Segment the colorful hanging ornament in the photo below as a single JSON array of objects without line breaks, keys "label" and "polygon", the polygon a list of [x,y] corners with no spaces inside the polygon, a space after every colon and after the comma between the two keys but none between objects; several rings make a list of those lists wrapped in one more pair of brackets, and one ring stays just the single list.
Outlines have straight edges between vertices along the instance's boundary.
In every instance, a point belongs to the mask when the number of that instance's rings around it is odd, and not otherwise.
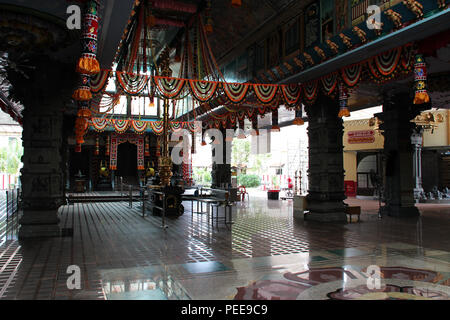
[{"label": "colorful hanging ornament", "polygon": [[301,126],[304,125],[303,114],[301,107],[299,108],[301,109],[296,109],[295,112],[295,119],[293,121],[293,125]]},{"label": "colorful hanging ornament", "polygon": [[207,144],[205,140],[205,131],[202,127],[201,139],[202,138],[201,146],[206,146]]},{"label": "colorful hanging ornament", "polygon": [[81,73],[79,82],[78,87],[75,91],[72,96],[73,99],[77,101],[88,101],[92,99],[92,95],[90,85],[90,76],[86,74],[82,74]]},{"label": "colorful hanging ornament", "polygon": [[338,116],[338,117],[342,118],[343,117],[349,117],[350,115],[350,113],[348,109],[348,89],[344,86],[342,82],[340,82],[339,85],[339,96],[340,110]]},{"label": "colorful hanging ornament", "polygon": [[77,67],[77,72],[83,74],[93,75],[100,72],[100,68],[99,63],[96,57],[97,51],[98,29],[99,24],[98,9],[99,5],[98,0],[89,0],[86,4],[86,12],[83,18],[84,20],[83,24],[82,39],[81,38],[82,46],[82,55],[78,62]]},{"label": "colorful hanging ornament", "polygon": [[205,29],[206,33],[212,33],[213,31],[213,21],[211,17],[211,9],[212,7],[211,0],[207,0],[206,2],[205,17],[206,22],[205,25]]},{"label": "colorful hanging ornament", "polygon": [[149,138],[147,135],[145,138],[145,156],[148,157],[150,156],[150,149],[149,142]]},{"label": "colorful hanging ornament", "polygon": [[99,137],[96,137],[95,148],[94,153],[97,157],[98,156],[100,152],[99,148],[100,150],[99,141]]},{"label": "colorful hanging ornament", "polygon": [[430,99],[426,89],[427,74],[427,70],[425,60],[421,54],[417,54],[415,57],[414,73],[415,79],[415,93],[414,104],[421,104],[430,102]]},{"label": "colorful hanging ornament", "polygon": [[105,155],[108,156],[110,155],[110,137],[108,134],[106,141],[106,148]]}]

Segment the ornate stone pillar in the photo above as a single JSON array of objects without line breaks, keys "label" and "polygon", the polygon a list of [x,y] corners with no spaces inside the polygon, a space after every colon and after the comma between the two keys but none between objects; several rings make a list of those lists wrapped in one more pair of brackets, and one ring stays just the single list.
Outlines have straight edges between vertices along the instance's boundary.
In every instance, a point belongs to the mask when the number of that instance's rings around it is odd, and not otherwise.
[{"label": "ornate stone pillar", "polygon": [[211,176],[212,178],[212,188],[226,188],[231,185],[231,152],[232,142],[228,141],[225,141],[226,133],[226,129],[220,129],[221,135],[222,137],[215,136],[214,138],[216,139],[212,146],[212,157],[213,159]]},{"label": "ornate stone pillar", "polygon": [[413,169],[415,186],[414,189],[414,199],[417,204],[421,197],[421,195],[424,191],[422,185],[422,153],[423,133],[423,129],[416,129],[411,136],[411,143],[413,147],[414,151],[413,160]]},{"label": "ornate stone pillar", "polygon": [[21,170],[23,209],[23,215],[20,221],[19,238],[55,236],[60,236],[59,219],[57,213],[58,209],[64,202],[65,170],[63,140],[63,123],[64,119],[63,110],[71,95],[74,85],[74,78],[73,65],[68,65],[52,61],[47,57],[33,59],[30,63],[36,67],[34,72],[30,73],[30,79],[26,79],[12,76],[13,82],[14,94],[25,106],[23,117],[23,141],[24,153],[22,158],[23,166]]},{"label": "ornate stone pillar", "polygon": [[385,139],[384,143],[385,173],[385,205],[382,209],[382,213],[397,217],[410,217],[419,215],[419,210],[415,207],[414,194],[414,180],[413,157],[414,151],[411,142],[411,135],[416,125],[409,121],[413,119],[420,113],[420,107],[413,104],[413,98],[408,91],[404,91],[400,88],[396,90],[389,90],[384,93],[383,112],[377,115],[383,122],[380,126]]},{"label": "ornate stone pillar", "polygon": [[309,145],[309,168],[308,172],[309,182],[309,188],[307,198],[307,209],[310,212],[305,216],[305,220],[312,220],[326,222],[347,222],[343,201],[346,198],[344,192],[343,145],[343,123],[342,119],[338,117],[339,109],[339,104],[338,100],[319,94],[316,102],[307,108],[309,123],[308,127]]}]

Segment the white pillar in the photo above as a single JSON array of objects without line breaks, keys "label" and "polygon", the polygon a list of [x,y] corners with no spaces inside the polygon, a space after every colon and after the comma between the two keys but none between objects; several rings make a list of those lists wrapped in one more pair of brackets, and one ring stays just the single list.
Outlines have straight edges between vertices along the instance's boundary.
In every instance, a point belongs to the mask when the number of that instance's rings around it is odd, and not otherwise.
[{"label": "white pillar", "polygon": [[411,136],[411,142],[414,147],[413,166],[413,174],[415,183],[414,192],[414,198],[416,202],[419,202],[421,193],[424,191],[422,187],[422,169],[421,171],[422,161],[421,157],[423,138],[423,129],[419,129],[414,132]]}]

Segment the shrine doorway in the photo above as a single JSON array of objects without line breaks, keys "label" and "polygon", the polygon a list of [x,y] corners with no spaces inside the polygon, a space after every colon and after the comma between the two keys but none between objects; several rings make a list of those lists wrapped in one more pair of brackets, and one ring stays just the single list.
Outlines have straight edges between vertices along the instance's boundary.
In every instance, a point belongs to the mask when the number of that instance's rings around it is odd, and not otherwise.
[{"label": "shrine doorway", "polygon": [[119,177],[123,177],[123,182],[126,184],[139,185],[138,173],[137,166],[137,146],[129,142],[119,144],[117,153],[118,157],[116,175]]}]

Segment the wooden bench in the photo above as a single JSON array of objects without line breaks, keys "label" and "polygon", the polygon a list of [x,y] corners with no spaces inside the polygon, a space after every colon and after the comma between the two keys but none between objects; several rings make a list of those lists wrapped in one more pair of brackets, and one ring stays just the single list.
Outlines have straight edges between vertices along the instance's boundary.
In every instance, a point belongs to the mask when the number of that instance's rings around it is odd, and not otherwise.
[{"label": "wooden bench", "polygon": [[360,222],[361,207],[359,206],[346,206],[345,208],[345,212],[349,218],[349,223],[353,222],[352,221],[352,216],[354,215],[358,216],[358,222]]}]

